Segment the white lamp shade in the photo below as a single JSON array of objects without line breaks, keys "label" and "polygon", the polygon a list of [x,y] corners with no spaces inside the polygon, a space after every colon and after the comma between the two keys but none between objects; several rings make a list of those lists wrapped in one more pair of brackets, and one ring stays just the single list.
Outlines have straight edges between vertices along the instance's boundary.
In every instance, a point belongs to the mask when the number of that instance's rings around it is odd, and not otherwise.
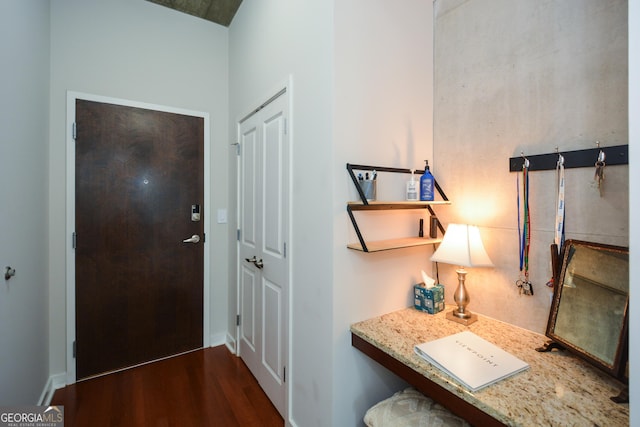
[{"label": "white lamp shade", "polygon": [[431,257],[431,261],[445,263],[465,267],[492,267],[493,265],[483,245],[478,227],[464,224],[449,224],[443,239],[438,248]]}]

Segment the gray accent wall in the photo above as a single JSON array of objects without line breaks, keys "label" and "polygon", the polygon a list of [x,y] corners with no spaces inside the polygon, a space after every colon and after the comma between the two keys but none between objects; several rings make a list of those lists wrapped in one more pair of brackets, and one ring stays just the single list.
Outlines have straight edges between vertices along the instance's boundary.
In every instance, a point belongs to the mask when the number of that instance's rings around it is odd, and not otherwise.
[{"label": "gray accent wall", "polygon": [[[488,269],[469,269],[466,283],[471,296],[471,310],[541,333],[545,332],[552,292],[545,284],[551,278],[550,245],[554,239],[556,195],[556,170],[530,172],[531,240],[529,267],[535,295],[521,296],[515,282],[519,275],[516,173],[509,172],[509,157],[529,155],[597,148],[596,141],[605,146],[629,144],[628,117],[627,0],[548,1],[512,0],[435,0],[434,174],[453,202],[451,209],[444,212],[444,221],[470,223],[480,226],[486,248],[496,267]],[[604,192],[601,197],[594,180],[595,168],[566,169],[566,239],[570,238],[625,246],[629,245],[629,166],[605,166]],[[453,303],[452,294],[457,282],[453,267],[441,265],[441,278],[446,287],[446,302]]]}]

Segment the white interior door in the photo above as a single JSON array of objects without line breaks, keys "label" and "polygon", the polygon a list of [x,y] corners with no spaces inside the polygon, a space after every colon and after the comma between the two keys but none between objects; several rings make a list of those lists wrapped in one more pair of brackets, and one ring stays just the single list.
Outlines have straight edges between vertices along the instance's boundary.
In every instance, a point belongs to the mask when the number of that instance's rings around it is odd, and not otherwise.
[{"label": "white interior door", "polygon": [[239,289],[240,318],[239,337],[239,353],[277,409],[284,417],[286,404],[285,373],[287,360],[289,269],[286,247],[289,230],[289,141],[287,129],[288,99],[287,94],[282,94],[245,120],[240,123],[240,188]]}]

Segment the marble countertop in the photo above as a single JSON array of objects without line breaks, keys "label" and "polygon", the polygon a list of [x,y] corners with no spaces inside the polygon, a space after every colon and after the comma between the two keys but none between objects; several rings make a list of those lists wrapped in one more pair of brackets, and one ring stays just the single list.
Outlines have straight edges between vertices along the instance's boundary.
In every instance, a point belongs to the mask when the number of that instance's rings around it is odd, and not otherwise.
[{"label": "marble countertop", "polygon": [[[511,426],[539,426],[543,425],[564,426],[629,426],[629,404],[615,404],[609,397],[618,395],[622,387],[621,383],[566,351],[538,352],[534,349],[541,346],[549,339],[542,335],[480,315],[478,321],[468,327],[445,319],[445,313],[454,307],[447,306],[445,310],[435,315],[408,308],[353,324],[350,331],[426,377],[505,424]],[[415,345],[464,331],[468,330],[489,341],[528,363],[530,369],[473,393],[465,388],[445,373],[417,356],[413,349]]]}]

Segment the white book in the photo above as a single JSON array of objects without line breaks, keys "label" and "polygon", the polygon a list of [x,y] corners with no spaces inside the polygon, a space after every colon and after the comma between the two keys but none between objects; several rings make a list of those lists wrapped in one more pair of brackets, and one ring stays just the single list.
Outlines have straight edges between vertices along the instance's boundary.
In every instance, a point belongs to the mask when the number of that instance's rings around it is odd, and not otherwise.
[{"label": "white book", "polygon": [[456,379],[473,392],[529,368],[528,364],[489,342],[469,331],[459,333],[414,346],[415,352],[430,363],[443,370]]}]

